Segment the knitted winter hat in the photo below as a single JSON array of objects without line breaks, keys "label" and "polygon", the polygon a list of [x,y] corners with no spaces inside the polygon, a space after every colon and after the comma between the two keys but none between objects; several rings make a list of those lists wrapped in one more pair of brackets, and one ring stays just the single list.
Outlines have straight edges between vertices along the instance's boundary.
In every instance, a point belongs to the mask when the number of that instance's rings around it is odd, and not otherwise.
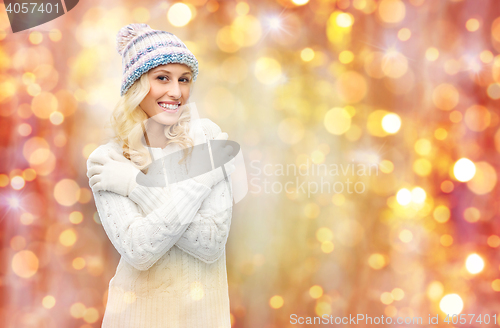
[{"label": "knitted winter hat", "polygon": [[152,29],[148,24],[130,24],[121,28],[118,33],[116,38],[117,44],[116,48],[118,52],[122,57],[122,66],[123,76],[121,90],[121,96],[123,96],[134,82],[144,73],[157,66],[172,63],[178,63],[187,65],[192,70],[193,76],[195,82],[198,74],[198,62],[195,56],[191,53],[183,42],[173,34],[169,32]]}]

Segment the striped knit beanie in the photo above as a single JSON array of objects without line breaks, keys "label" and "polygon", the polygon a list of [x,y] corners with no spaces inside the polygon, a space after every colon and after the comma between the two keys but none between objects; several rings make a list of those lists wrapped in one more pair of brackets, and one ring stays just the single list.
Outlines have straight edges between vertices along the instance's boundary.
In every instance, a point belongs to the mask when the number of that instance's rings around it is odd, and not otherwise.
[{"label": "striped knit beanie", "polygon": [[121,96],[123,96],[135,81],[144,73],[157,66],[172,63],[178,63],[187,65],[192,70],[193,76],[195,82],[198,74],[198,62],[195,56],[191,53],[183,42],[173,34],[169,32],[152,29],[148,24],[130,24],[121,28],[118,33],[116,38],[117,44],[116,48],[118,52],[122,57],[122,67],[123,75],[121,89]]}]

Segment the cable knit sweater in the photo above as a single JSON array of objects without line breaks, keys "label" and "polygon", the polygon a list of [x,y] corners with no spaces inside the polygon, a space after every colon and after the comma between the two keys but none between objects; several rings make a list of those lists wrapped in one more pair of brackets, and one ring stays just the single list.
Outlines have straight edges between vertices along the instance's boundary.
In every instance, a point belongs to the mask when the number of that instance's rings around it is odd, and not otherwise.
[{"label": "cable knit sweater", "polygon": [[[225,247],[228,236],[232,213],[232,185],[223,180],[211,188],[190,179],[165,187],[146,187],[138,185],[127,198],[107,190],[93,193],[98,213],[104,229],[111,242],[121,256],[116,272],[109,285],[107,305],[102,324],[102,328],[231,328],[226,266]],[[204,138],[214,139],[221,131],[217,125],[208,119],[201,119],[191,126],[190,135],[197,144],[202,143]],[[156,159],[181,149],[176,143],[163,148],[149,148]],[[121,146],[111,140],[94,151],[104,153],[113,148],[121,154]],[[87,169],[97,164],[87,160]]]}]

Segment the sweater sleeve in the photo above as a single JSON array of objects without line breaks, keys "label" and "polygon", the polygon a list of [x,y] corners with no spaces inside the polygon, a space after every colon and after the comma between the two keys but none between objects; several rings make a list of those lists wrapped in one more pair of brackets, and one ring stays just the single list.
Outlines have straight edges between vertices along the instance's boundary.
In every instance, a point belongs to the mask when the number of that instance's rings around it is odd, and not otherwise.
[{"label": "sweater sleeve", "polygon": [[218,260],[223,253],[226,245],[230,228],[232,215],[232,202],[231,177],[229,176],[229,182],[223,180],[216,184],[209,195],[203,202],[198,212],[189,226],[176,243],[175,246],[206,263],[212,263]]},{"label": "sweater sleeve", "polygon": [[[161,204],[147,215],[141,214],[138,205],[131,199],[153,199],[150,193],[146,192],[147,187],[135,188],[129,196],[125,197],[109,191],[99,191],[93,193],[97,210],[106,234],[115,248],[125,260],[135,268],[142,271],[147,270],[167,252],[176,242],[187,228],[200,208],[202,202],[209,194],[211,189],[204,185],[190,179],[177,184],[165,187],[151,188]],[[87,160],[87,169],[97,164]],[[165,188],[169,189],[170,198],[165,196]]]}]

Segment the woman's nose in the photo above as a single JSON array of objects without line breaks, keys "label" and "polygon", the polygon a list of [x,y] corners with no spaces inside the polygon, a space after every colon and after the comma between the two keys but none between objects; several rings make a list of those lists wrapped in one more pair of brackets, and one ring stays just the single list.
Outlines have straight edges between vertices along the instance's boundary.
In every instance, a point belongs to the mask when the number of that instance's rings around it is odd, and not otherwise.
[{"label": "woman's nose", "polygon": [[178,83],[173,83],[170,87],[168,91],[167,90],[167,95],[170,97],[175,99],[179,99],[181,96],[181,91]]}]

